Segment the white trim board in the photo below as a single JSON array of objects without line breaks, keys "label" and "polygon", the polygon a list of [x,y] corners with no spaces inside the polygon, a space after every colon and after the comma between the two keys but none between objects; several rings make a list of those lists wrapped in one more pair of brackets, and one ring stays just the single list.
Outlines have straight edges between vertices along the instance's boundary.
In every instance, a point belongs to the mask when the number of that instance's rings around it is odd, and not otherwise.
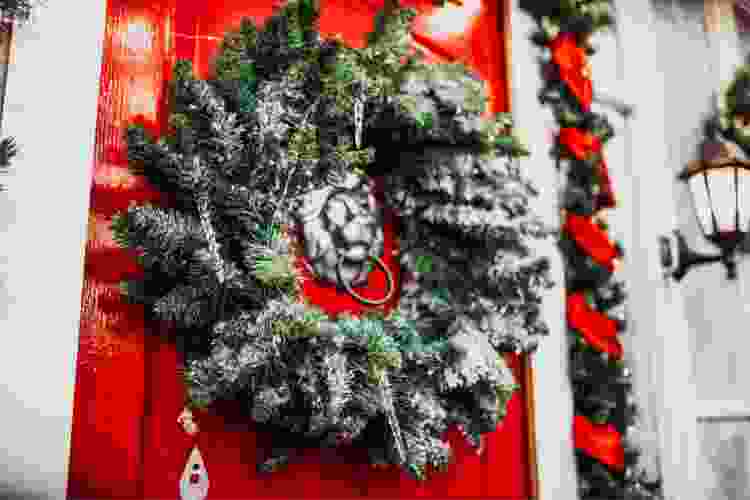
[{"label": "white trim board", "polygon": [[[573,500],[578,498],[572,434],[573,414],[573,400],[568,371],[563,264],[556,242],[551,239],[539,251],[551,256],[551,274],[557,285],[545,298],[542,309],[543,316],[550,329],[550,335],[541,339],[539,347],[533,358],[536,451],[539,483],[538,500]],[[549,154],[552,138],[548,131],[555,129],[556,123],[550,109],[539,104],[538,93],[542,85],[538,64],[539,48],[529,40],[529,35],[536,27],[533,19],[520,9],[518,0],[512,0],[510,13],[511,93],[512,109],[516,127],[527,136],[531,157],[521,160],[522,167],[540,190],[540,196],[531,200],[534,210],[548,224],[559,227],[558,174],[554,161]]]},{"label": "white trim board", "polygon": [[750,421],[750,402],[743,400],[697,400],[696,405],[697,421],[729,421],[746,420]]},{"label": "white trim board", "polygon": [[2,233],[0,280],[3,286],[0,308],[1,350],[6,354],[0,366],[0,405],[3,424],[0,428],[0,498],[64,498],[66,492],[81,299],[84,246],[89,200],[106,5],[106,0],[77,0],[74,9],[69,2],[45,2],[31,23],[16,30],[12,41],[2,131],[15,138],[20,149],[8,177],[8,191],[0,197],[0,225]]}]

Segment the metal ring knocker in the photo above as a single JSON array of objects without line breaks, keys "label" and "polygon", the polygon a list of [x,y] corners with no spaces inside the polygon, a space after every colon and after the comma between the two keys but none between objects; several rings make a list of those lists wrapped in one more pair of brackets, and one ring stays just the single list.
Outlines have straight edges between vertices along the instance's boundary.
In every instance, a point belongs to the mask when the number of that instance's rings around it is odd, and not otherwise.
[{"label": "metal ring knocker", "polygon": [[351,296],[363,304],[376,306],[386,304],[393,296],[395,291],[394,280],[392,274],[383,261],[379,257],[371,255],[367,257],[371,260],[383,270],[386,276],[388,290],[384,298],[376,300],[369,299],[361,296],[354,291],[349,283],[346,283],[341,276],[341,265],[345,257],[342,253],[338,260],[336,270],[340,282]]}]

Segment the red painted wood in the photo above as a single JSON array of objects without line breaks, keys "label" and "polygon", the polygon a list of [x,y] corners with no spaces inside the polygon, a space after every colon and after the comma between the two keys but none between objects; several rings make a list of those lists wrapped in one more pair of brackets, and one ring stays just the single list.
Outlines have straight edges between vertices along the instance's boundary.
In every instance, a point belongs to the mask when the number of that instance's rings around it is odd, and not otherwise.
[{"label": "red painted wood", "polygon": [[[164,84],[175,57],[193,59],[199,75],[206,76],[219,42],[204,37],[219,37],[248,14],[260,22],[271,13],[271,1],[180,2],[151,8],[146,0],[110,0],[97,133],[97,160],[94,169],[101,181],[92,187],[92,213],[100,219],[98,234],[87,245],[86,270],[72,442],[69,498],[178,498],[178,481],[193,445],[197,443],[205,460],[210,482],[209,499],[361,497],[490,497],[512,499],[528,498],[529,482],[524,388],[512,399],[506,420],[488,439],[485,453],[479,457],[452,431],[448,434],[456,454],[456,462],[446,473],[436,474],[426,484],[419,484],[395,470],[373,471],[360,450],[305,450],[301,461],[272,477],[257,477],[254,466],[270,444],[270,436],[256,432],[233,404],[222,404],[196,415],[201,431],[195,440],[184,434],[176,421],[183,405],[184,389],[177,371],[180,360],[166,328],[157,333],[143,326],[141,309],[123,304],[112,285],[137,271],[129,255],[115,248],[106,231],[107,218],[133,201],[159,200],[159,195],[138,180],[121,187],[106,186],[106,180],[126,159],[120,128],[140,110],[146,112],[139,118],[156,131],[165,129]],[[501,40],[497,32],[497,2],[488,1],[474,26],[467,30],[468,43],[452,36],[433,37],[432,43],[454,57],[470,51],[469,61],[490,84],[493,110],[507,110]],[[354,6],[344,0],[323,0],[322,32],[341,32],[351,45],[360,45],[381,0],[370,0]],[[139,57],[139,49],[125,54],[118,35],[133,16],[140,16],[155,32],[150,58]],[[307,283],[305,293],[312,302],[352,310],[358,306],[350,298]],[[397,221],[389,220],[386,226],[386,260],[392,270],[397,266],[389,257]],[[385,282],[379,272],[372,277],[368,293],[377,296]],[[517,358],[508,356],[518,380],[522,380]],[[129,106],[127,99],[140,91],[143,101]],[[415,26],[427,38],[424,15]],[[429,0],[416,0],[429,15]]]},{"label": "red painted wood", "polygon": [[[402,0],[400,4],[417,8],[421,14],[415,22],[415,31],[420,41],[426,40],[438,47],[440,52],[459,59],[465,57],[487,82],[490,96],[490,110],[495,111],[509,110],[510,101],[506,89],[505,45],[499,33],[502,2],[495,0],[466,0],[467,5],[481,3],[481,10],[467,28],[465,33],[442,33],[435,35],[430,30],[430,15],[436,12],[431,0]],[[238,27],[242,17],[252,17],[258,24],[271,15],[274,2],[270,0],[247,2],[234,0],[222,2],[211,2],[208,8],[202,7],[195,1],[195,9],[202,9],[198,24],[198,30],[202,37],[196,44],[196,71],[203,77],[209,73],[211,59],[215,54],[222,36],[227,29]],[[321,32],[328,34],[340,33],[351,46],[363,46],[365,33],[371,30],[373,17],[377,9],[383,6],[384,0],[320,0],[323,13],[320,23]]]},{"label": "red painted wood", "polygon": [[168,46],[164,27],[171,14],[168,1],[154,7],[149,0],[111,0],[108,5],[96,134],[96,149],[93,168],[94,180],[91,191],[90,232],[86,252],[75,391],[68,492],[68,498],[141,498],[143,485],[143,462],[145,371],[148,355],[142,308],[124,304],[120,298],[117,283],[139,272],[132,258],[113,244],[107,226],[114,211],[124,209],[130,200],[157,199],[156,194],[142,186],[112,186],[114,178],[122,171],[126,156],[122,137],[124,125],[136,117],[153,128],[157,128],[165,74],[164,70],[172,49]]}]

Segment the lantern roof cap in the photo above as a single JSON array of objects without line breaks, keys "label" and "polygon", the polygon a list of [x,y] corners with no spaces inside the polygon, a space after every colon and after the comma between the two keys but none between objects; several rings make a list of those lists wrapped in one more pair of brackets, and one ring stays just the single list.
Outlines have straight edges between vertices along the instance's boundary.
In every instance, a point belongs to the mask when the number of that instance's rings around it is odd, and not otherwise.
[{"label": "lantern roof cap", "polygon": [[685,179],[691,176],[708,169],[733,165],[737,165],[750,169],[750,159],[743,149],[737,143],[721,138],[705,140],[701,147],[701,159],[691,161],[680,175],[680,178]]}]

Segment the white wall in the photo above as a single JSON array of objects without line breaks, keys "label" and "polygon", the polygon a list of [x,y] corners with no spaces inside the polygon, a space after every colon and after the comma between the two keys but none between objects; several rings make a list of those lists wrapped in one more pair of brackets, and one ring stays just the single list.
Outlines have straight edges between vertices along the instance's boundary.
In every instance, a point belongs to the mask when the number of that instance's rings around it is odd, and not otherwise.
[{"label": "white wall", "polygon": [[[616,237],[621,239],[626,252],[623,274],[629,292],[628,311],[631,323],[623,342],[635,376],[635,394],[642,411],[640,440],[648,456],[642,462],[653,475],[662,472],[665,492],[668,499],[705,498],[701,491],[704,485],[693,481],[699,468],[696,423],[695,388],[691,378],[692,360],[685,306],[680,287],[662,279],[657,242],[660,235],[669,234],[677,225],[675,198],[678,192],[672,170],[677,151],[675,127],[688,136],[696,124],[694,113],[706,104],[685,98],[702,78],[700,39],[694,30],[678,30],[664,18],[664,11],[672,12],[675,2],[640,0],[616,1],[618,23],[616,33],[606,33],[598,38],[599,50],[592,60],[595,88],[637,106],[636,115],[626,121],[605,108],[619,136],[608,144],[606,154],[620,206],[609,218]],[[542,344],[536,361],[538,392],[538,445],[542,475],[541,498],[573,498],[574,465],[571,459],[570,421],[571,406],[559,296],[552,298],[545,305],[553,335]],[[541,83],[535,58],[540,52],[526,39],[534,26],[528,17],[515,8],[512,24],[513,44],[513,108],[518,126],[527,136],[533,155],[525,164],[544,191],[539,208],[549,221],[557,222],[555,167],[548,155],[555,124],[550,112],[539,105],[536,95]]]},{"label": "white wall", "polygon": [[[700,28],[682,23],[682,19],[674,19],[674,7],[679,3],[671,0],[630,0],[616,3],[618,18],[618,34],[622,57],[623,87],[637,106],[636,115],[626,123],[627,158],[623,182],[627,197],[630,228],[624,242],[632,324],[628,344],[636,363],[634,367],[637,392],[655,430],[665,494],[669,500],[706,498],[702,483],[695,479],[700,468],[696,427],[695,388],[692,377],[692,362],[685,308],[680,285],[662,279],[657,240],[658,236],[670,234],[677,225],[675,198],[677,186],[671,166],[675,161],[676,145],[674,131],[690,135],[698,125],[694,113],[706,105],[693,97],[692,89],[701,78],[704,50],[701,44]],[[690,1],[682,3],[700,7],[702,2]]]},{"label": "white wall", "polygon": [[32,24],[17,30],[11,56],[2,131],[15,137],[21,150],[8,181],[8,193],[0,194],[0,227],[3,231],[0,247],[0,277],[4,287],[0,300],[1,350],[4,359],[0,363],[0,498],[64,498],[66,484],[81,292],[84,240],[86,228],[105,11],[105,0],[76,0],[75,5],[65,1],[48,1]]},{"label": "white wall", "polygon": [[[744,362],[742,354],[750,345],[736,327],[750,322],[750,287],[747,282],[750,277],[750,259],[741,257],[738,263],[738,281],[728,282],[723,266],[717,264],[704,266],[690,271],[680,285],[685,295],[689,324],[689,333],[694,353],[694,364],[699,400],[706,401],[704,405],[710,408],[712,400],[742,402],[750,413],[750,396],[745,389],[750,372],[750,365]],[[699,127],[703,118],[711,111],[709,99],[712,93],[732,78],[734,70],[742,61],[736,33],[726,33],[707,36],[699,31],[702,11],[683,7],[679,28],[670,36],[687,46],[697,55],[695,64],[688,67],[676,67],[669,72],[673,85],[689,76],[691,85],[682,85],[681,98],[670,100],[670,107],[681,114],[682,120],[676,122],[669,130],[672,153],[669,168],[676,175],[688,161],[697,158],[695,149],[701,138]],[[700,232],[688,189],[683,183],[677,183],[678,191],[676,203],[679,216],[679,225],[692,249],[708,254],[717,253],[717,249],[707,242]]]},{"label": "white wall", "polygon": [[[750,397],[745,389],[750,367],[742,355],[750,346],[741,327],[750,321],[750,288],[746,282],[750,277],[750,259],[741,257],[738,267],[738,281],[727,282],[724,268],[719,263],[692,269],[678,286],[684,295],[688,331],[676,333],[684,336],[692,354],[692,371],[696,384],[699,416],[717,417],[721,420],[703,421],[697,425],[700,448],[698,477],[707,494],[703,497],[712,500],[731,500],[748,498],[750,487],[747,481],[750,433],[747,422],[723,420],[727,417],[750,417]],[[709,9],[725,10],[719,32],[704,33],[704,6],[685,1],[673,3],[660,14],[664,27],[659,37],[670,47],[694,54],[690,65],[672,64],[665,76],[667,88],[679,89],[669,95],[665,103],[669,120],[666,138],[670,151],[666,169],[674,176],[691,160],[698,158],[697,148],[702,138],[701,123],[712,110],[712,94],[732,78],[734,70],[742,61],[742,52],[731,16],[731,3],[727,0],[710,0]],[[688,189],[683,183],[675,181],[678,225],[693,250],[708,254],[717,253],[717,249],[704,240],[697,224]]]}]

